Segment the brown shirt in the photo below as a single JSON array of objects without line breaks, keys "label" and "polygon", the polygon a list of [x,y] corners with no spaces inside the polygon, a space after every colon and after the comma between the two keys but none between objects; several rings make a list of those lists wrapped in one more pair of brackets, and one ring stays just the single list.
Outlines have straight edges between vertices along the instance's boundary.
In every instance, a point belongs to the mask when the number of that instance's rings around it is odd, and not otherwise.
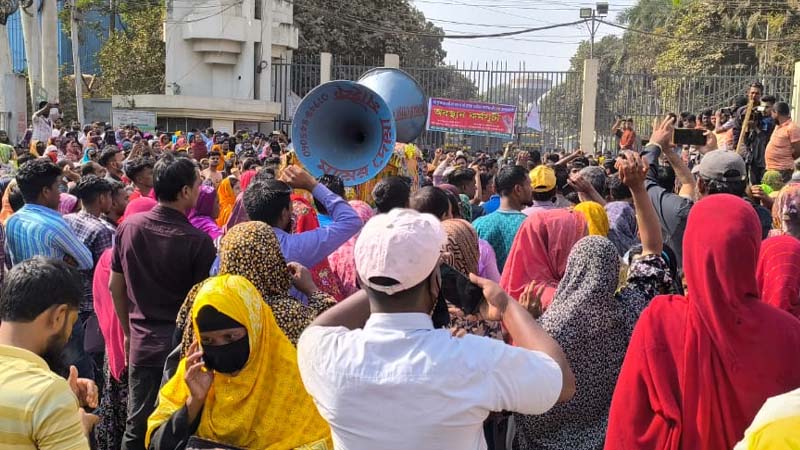
[{"label": "brown shirt", "polygon": [[173,209],[158,205],[149,212],[131,216],[117,229],[112,266],[112,271],[124,274],[130,303],[129,309],[130,327],[130,364],[134,366],[162,367],[170,350],[177,314],[187,294],[193,286],[208,277],[210,268],[216,256],[215,246],[209,236],[193,227],[184,214]]}]

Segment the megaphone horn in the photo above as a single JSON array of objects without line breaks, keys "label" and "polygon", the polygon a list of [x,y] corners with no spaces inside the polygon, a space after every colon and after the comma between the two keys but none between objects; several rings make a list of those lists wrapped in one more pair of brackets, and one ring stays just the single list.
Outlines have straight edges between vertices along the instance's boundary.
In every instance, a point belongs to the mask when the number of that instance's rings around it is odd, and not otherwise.
[{"label": "megaphone horn", "polygon": [[426,123],[428,102],[423,90],[416,80],[403,70],[392,68],[379,67],[370,70],[360,77],[358,82],[374,91],[385,101],[391,110],[395,119],[397,127],[397,141],[404,143],[411,143],[423,132]]},{"label": "megaphone horn", "polygon": [[325,83],[312,90],[300,103],[295,113],[292,125],[292,139],[297,157],[313,176],[319,177],[324,174],[336,175],[342,178],[345,186],[354,186],[374,178],[387,164],[392,156],[396,138],[396,125],[391,109],[379,95],[367,87],[355,82],[339,80]]}]

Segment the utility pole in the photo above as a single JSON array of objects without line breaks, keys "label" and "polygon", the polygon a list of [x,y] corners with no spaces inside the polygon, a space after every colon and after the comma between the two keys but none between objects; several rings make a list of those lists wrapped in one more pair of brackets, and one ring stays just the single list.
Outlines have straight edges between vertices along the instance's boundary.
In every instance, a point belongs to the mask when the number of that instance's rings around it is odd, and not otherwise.
[{"label": "utility pole", "polygon": [[42,87],[41,35],[41,30],[39,24],[39,1],[32,0],[26,4],[21,4],[20,9],[20,13],[23,35],[23,40],[26,58],[32,105],[32,110],[35,111],[39,110],[39,102],[47,100],[43,94]]},{"label": "utility pole", "polygon": [[83,94],[83,80],[82,76],[80,55],[79,26],[82,14],[77,9],[76,4],[76,0],[71,0],[70,15],[71,19],[70,24],[73,62],[75,82],[76,104],[78,121],[82,126],[85,125]]},{"label": "utility pole", "polygon": [[109,0],[109,7],[110,11],[109,22],[109,39],[115,31],[116,26],[116,22],[117,6],[116,0]]},{"label": "utility pole", "polygon": [[58,46],[58,4],[57,0],[42,0],[41,26],[42,84],[46,100],[52,103],[57,103],[59,99],[59,69]]}]

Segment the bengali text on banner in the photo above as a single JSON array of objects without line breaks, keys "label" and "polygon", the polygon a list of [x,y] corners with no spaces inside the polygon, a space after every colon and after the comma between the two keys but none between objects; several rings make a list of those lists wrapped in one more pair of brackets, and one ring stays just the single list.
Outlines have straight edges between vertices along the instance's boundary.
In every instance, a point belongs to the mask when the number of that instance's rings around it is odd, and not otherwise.
[{"label": "bengali text on banner", "polygon": [[514,127],[516,112],[516,106],[437,98],[429,98],[427,125],[427,130],[503,138],[512,138],[514,133]]}]

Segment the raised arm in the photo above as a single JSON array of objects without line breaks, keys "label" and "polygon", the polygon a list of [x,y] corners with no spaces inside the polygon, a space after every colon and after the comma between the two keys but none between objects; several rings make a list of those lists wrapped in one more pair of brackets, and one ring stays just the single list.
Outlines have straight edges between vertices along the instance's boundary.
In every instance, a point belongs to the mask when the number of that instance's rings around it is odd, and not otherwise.
[{"label": "raised arm", "polygon": [[[690,169],[681,158],[674,150],[673,136],[675,127],[674,126],[675,118],[668,116],[655,128],[651,136],[650,143],[658,146],[671,165],[681,186],[679,193],[680,196],[688,199],[693,200],[695,196],[694,188],[695,181]],[[653,164],[653,162],[646,158],[648,163]],[[707,136],[713,136],[713,133],[709,132]],[[716,144],[715,138],[713,143]]]},{"label": "raised arm", "polygon": [[513,339],[515,346],[534,351],[539,351],[546,354],[554,360],[560,368],[562,373],[562,389],[557,402],[566,402],[574,396],[575,390],[575,378],[565,354],[559,344],[545,331],[525,308],[509,296],[498,284],[470,273],[470,281],[483,289],[484,299],[480,309],[482,318],[489,320],[501,321]]},{"label": "raised arm", "polygon": [[659,218],[645,188],[645,178],[648,171],[648,166],[636,152],[626,151],[618,160],[616,164],[620,174],[621,180],[630,190],[633,196],[637,222],[643,249],[642,255],[661,254],[663,249],[663,240],[660,222]]}]

